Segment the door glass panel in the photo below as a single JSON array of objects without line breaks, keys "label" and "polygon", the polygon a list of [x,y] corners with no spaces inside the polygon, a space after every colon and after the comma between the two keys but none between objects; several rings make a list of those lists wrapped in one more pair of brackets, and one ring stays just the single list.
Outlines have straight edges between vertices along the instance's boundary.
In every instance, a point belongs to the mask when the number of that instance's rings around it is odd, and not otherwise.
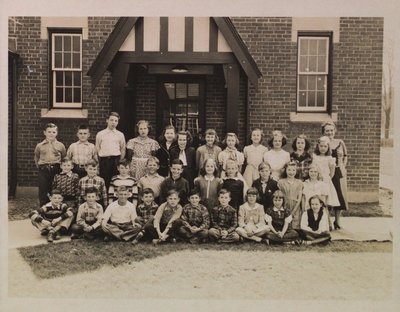
[{"label": "door glass panel", "polygon": [[176,86],[176,98],[186,98],[187,96],[186,90],[187,88],[187,84],[185,83],[177,83]]}]

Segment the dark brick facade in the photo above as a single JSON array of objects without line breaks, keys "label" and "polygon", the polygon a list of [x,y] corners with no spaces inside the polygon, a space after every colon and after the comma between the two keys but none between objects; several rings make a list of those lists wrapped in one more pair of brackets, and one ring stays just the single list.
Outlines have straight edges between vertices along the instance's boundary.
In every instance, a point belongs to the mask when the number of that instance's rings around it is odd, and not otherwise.
[{"label": "dark brick facade", "polygon": [[[353,191],[377,192],[379,184],[379,137],[380,131],[383,30],[383,18],[340,18],[340,43],[333,43],[333,100],[332,111],[338,114],[338,138],[344,139],[349,151],[349,189]],[[36,171],[33,161],[33,152],[35,145],[43,139],[42,130],[45,123],[51,121],[59,124],[59,139],[67,146],[75,140],[75,129],[81,122],[88,122],[92,130],[92,142],[96,133],[104,127],[106,115],[111,106],[111,75],[107,71],[94,91],[90,94],[90,78],[85,75],[112,30],[117,18],[88,17],[89,39],[83,41],[83,109],[88,109],[89,115],[88,120],[50,120],[41,118],[41,109],[49,107],[48,94],[48,41],[40,38],[40,17],[21,17],[16,19],[23,25],[10,26],[10,35],[18,37],[17,49],[20,56],[18,88],[18,185],[23,186],[36,186]],[[297,45],[292,40],[292,18],[277,18],[233,17],[233,22],[262,73],[257,90],[250,84],[247,101],[246,96],[247,79],[242,71],[240,83],[240,103],[238,109],[238,131],[241,142],[245,142],[249,129],[259,127],[269,134],[273,129],[281,129],[287,134],[290,143],[296,134],[305,133],[314,141],[320,134],[320,123],[296,123],[290,122],[289,114],[296,111],[296,85]],[[222,138],[225,133],[226,107],[226,93],[224,77],[221,68],[216,67],[215,75],[206,77],[206,127],[214,127]],[[133,122],[142,119],[147,119],[154,125],[156,121],[156,76],[142,74],[134,87],[136,111]],[[127,140],[133,135],[127,133]],[[27,70],[28,64],[33,72]]]}]

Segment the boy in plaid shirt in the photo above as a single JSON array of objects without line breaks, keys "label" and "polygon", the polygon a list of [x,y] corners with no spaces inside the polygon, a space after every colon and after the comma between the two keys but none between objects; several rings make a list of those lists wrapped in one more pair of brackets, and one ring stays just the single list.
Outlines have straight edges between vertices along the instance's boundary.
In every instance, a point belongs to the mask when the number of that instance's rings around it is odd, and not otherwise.
[{"label": "boy in plaid shirt", "polygon": [[80,206],[85,200],[85,190],[91,187],[95,187],[98,193],[98,197],[97,202],[102,205],[104,210],[107,206],[107,193],[105,184],[104,179],[97,175],[98,170],[98,166],[97,162],[92,160],[86,164],[85,169],[88,175],[81,179],[80,180],[78,186],[79,190],[79,194],[78,203]]},{"label": "boy in plaid shirt", "polygon": [[210,224],[210,219],[209,215],[208,210],[204,205],[200,204],[200,199],[199,190],[193,189],[189,195],[189,203],[183,207],[183,211],[180,219],[176,221],[178,223],[177,227],[177,231],[178,237],[184,240],[189,240],[189,242],[193,244],[196,243],[205,242],[208,237],[208,231]]},{"label": "boy in plaid shirt", "polygon": [[146,188],[141,192],[142,202],[136,209],[137,215],[136,222],[142,226],[142,231],[138,235],[132,242],[132,244],[136,245],[143,236],[147,239],[151,239],[151,235],[146,235],[145,228],[146,227],[152,226],[154,220],[154,216],[159,206],[154,202],[154,191],[150,188]]},{"label": "boy in plaid shirt", "polygon": [[71,225],[72,236],[71,234],[71,239],[80,238],[82,237],[91,240],[95,239],[97,237],[102,236],[101,222],[103,215],[103,209],[101,205],[96,202],[97,196],[97,192],[96,188],[92,187],[85,190],[85,196],[86,202],[80,205],[77,213],[76,224]]},{"label": "boy in plaid shirt", "polygon": [[231,199],[229,190],[224,189],[220,189],[218,198],[220,205],[211,209],[211,227],[208,232],[210,240],[216,241],[220,243],[231,243],[238,242],[240,239],[239,235],[235,231],[238,225],[237,220],[237,213],[235,209],[229,205]]},{"label": "boy in plaid shirt", "polygon": [[47,241],[52,243],[54,239],[55,240],[59,239],[59,234],[61,231],[66,232],[69,228],[73,219],[73,215],[72,208],[68,207],[67,204],[63,203],[63,197],[60,191],[54,189],[51,197],[51,201],[40,208],[31,212],[29,216],[33,225],[40,230],[42,235],[47,235]]}]

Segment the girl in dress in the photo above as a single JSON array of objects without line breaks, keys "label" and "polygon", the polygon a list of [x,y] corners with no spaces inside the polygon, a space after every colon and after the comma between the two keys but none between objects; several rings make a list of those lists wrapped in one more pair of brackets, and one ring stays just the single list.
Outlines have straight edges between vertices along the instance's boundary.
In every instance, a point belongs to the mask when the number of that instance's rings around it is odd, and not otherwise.
[{"label": "girl in dress", "polygon": [[193,188],[193,182],[197,171],[196,168],[196,158],[195,150],[190,144],[192,137],[189,131],[180,131],[177,135],[177,146],[174,146],[170,151],[171,160],[180,159],[183,163],[183,168],[182,177],[186,179],[189,183],[190,190]]},{"label": "girl in dress", "polygon": [[312,208],[304,211],[301,221],[301,237],[305,240],[304,243],[309,244],[315,244],[329,241],[331,239],[331,235],[329,233],[329,226],[328,215],[327,210],[323,201],[318,195],[313,195],[309,200],[309,206]]},{"label": "girl in dress", "polygon": [[222,188],[227,189],[231,194],[231,200],[228,204],[237,210],[244,202],[244,194],[246,194],[247,186],[242,177],[239,176],[238,167],[237,163],[233,160],[229,159],[226,163],[226,175],[223,179],[223,183]]},{"label": "girl in dress", "polygon": [[169,175],[169,167],[172,160],[170,157],[170,151],[176,144],[176,132],[174,126],[168,124],[164,129],[162,135],[160,139],[160,149],[157,151],[155,156],[159,159],[160,165],[158,172],[161,176],[166,177]]},{"label": "girl in dress", "polygon": [[321,200],[325,203],[327,203],[327,199],[329,194],[329,186],[326,182],[322,181],[322,177],[321,176],[319,167],[315,164],[311,164],[309,168],[309,179],[303,182],[303,191],[302,206],[304,211],[310,208],[309,204],[309,200],[313,195],[318,195]]},{"label": "girl in dress", "polygon": [[219,153],[218,158],[218,162],[221,169],[221,178],[224,178],[226,174],[226,165],[228,160],[232,160],[233,161],[237,164],[240,177],[243,177],[240,173],[244,162],[244,157],[243,153],[239,152],[237,149],[237,145],[239,144],[239,140],[236,134],[234,133],[227,133],[224,142],[223,140],[223,144],[226,144],[226,148],[221,152]]},{"label": "girl in dress", "polygon": [[284,171],[284,165],[290,161],[290,154],[286,151],[281,148],[286,145],[287,141],[286,137],[282,133],[281,131],[276,130],[272,132],[272,136],[268,143],[268,144],[272,149],[264,153],[263,160],[270,164],[272,177],[278,182]]},{"label": "girl in dress", "polygon": [[255,180],[259,178],[258,167],[262,162],[264,153],[268,151],[267,147],[261,144],[262,139],[263,137],[263,133],[261,129],[257,128],[251,132],[251,138],[252,144],[245,147],[243,151],[246,162],[246,168],[243,175],[244,179],[249,187],[251,186]]},{"label": "girl in dress", "polygon": [[141,120],[136,124],[136,128],[138,135],[137,137],[129,140],[126,147],[127,149],[127,158],[130,162],[130,166],[131,174],[137,181],[146,174],[146,164],[149,157],[155,154],[155,153],[160,147],[158,142],[148,137],[148,135],[151,129],[149,122],[145,120]]},{"label": "girl in dress", "polygon": [[256,189],[252,187],[247,191],[246,196],[246,202],[239,207],[238,220],[238,226],[235,231],[243,238],[258,242],[262,242],[262,236],[266,234],[269,230],[269,228],[266,224],[264,218],[265,215],[263,206],[257,202],[258,193]]},{"label": "girl in dress", "polygon": [[310,142],[304,134],[300,134],[293,140],[292,147],[293,151],[290,155],[291,161],[296,161],[298,168],[298,178],[304,182],[308,177],[308,169],[312,161],[312,158],[308,151],[309,151],[311,145]]},{"label": "girl in dress", "polygon": [[322,134],[328,136],[330,140],[330,145],[332,152],[332,157],[335,158],[336,162],[335,172],[332,178],[332,182],[335,187],[340,204],[338,206],[334,206],[335,219],[334,224],[335,229],[340,229],[340,219],[341,211],[348,209],[347,196],[347,175],[346,171],[347,161],[347,149],[342,139],[335,139],[336,129],[336,125],[332,122],[328,122],[322,125]]},{"label": "girl in dress", "polygon": [[207,129],[205,133],[205,138],[206,144],[203,145],[198,148],[196,152],[196,161],[197,169],[198,167],[200,172],[206,160],[210,158],[214,160],[216,164],[217,162],[218,164],[218,157],[219,153],[223,150],[218,146],[219,140],[219,139],[215,130],[213,129]]},{"label": "girl in dress", "polygon": [[312,160],[313,158],[312,164],[317,165],[320,169],[321,175],[324,182],[328,184],[329,188],[329,192],[327,202],[327,206],[330,207],[339,206],[339,202],[337,194],[334,186],[332,182],[332,178],[334,174],[335,170],[335,159],[331,156],[330,141],[328,137],[324,136],[318,140],[314,154],[312,156]]},{"label": "girl in dress", "polygon": [[285,165],[285,172],[283,176],[284,178],[278,181],[278,188],[282,191],[285,196],[285,206],[290,212],[292,216],[292,229],[300,229],[300,224],[302,212],[301,209],[301,202],[302,198],[303,184],[301,180],[295,178],[297,171],[297,167],[296,162],[290,162]]},{"label": "girl in dress", "polygon": [[199,192],[201,200],[201,204],[207,207],[208,211],[211,212],[211,209],[219,205],[218,197],[218,193],[222,186],[222,180],[218,177],[217,170],[217,166],[215,160],[211,158],[205,159],[205,161],[200,172],[200,176],[194,180],[194,186]]},{"label": "girl in dress", "polygon": [[273,206],[272,195],[278,188],[277,182],[271,178],[271,169],[269,164],[263,161],[258,167],[260,178],[254,181],[252,186],[256,188],[259,194],[258,203],[262,204],[265,212],[269,208]]}]

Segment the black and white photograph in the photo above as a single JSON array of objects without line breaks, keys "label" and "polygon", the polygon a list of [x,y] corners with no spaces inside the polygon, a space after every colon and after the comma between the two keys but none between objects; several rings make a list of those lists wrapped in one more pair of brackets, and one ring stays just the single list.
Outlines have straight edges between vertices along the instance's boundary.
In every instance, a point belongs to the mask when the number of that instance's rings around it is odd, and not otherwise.
[{"label": "black and white photograph", "polygon": [[2,177],[1,292],[3,311],[126,310],[237,311],[241,310],[326,311],[394,311],[399,309],[399,232],[397,180],[398,110],[395,106],[399,84],[397,18],[400,8],[396,1],[271,1],[128,1],[100,2],[34,1],[29,3],[1,1],[1,98],[2,102],[1,111],[3,149],[1,155]]}]

